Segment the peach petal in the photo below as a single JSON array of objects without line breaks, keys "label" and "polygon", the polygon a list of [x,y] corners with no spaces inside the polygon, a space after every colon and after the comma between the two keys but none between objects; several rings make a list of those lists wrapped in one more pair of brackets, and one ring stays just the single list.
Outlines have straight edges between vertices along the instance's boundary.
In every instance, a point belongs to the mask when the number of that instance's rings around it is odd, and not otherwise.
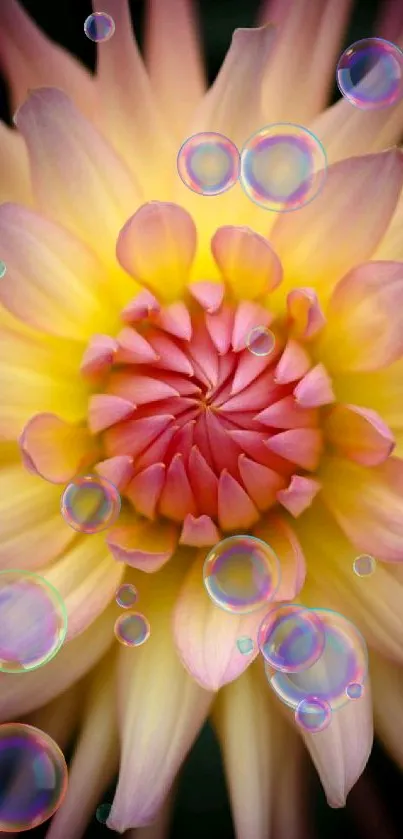
[{"label": "peach petal", "polygon": [[115,359],[116,363],[148,364],[158,360],[158,354],[146,339],[135,330],[129,327],[124,327],[117,336],[118,348]]},{"label": "peach petal", "polygon": [[172,556],[176,548],[178,535],[176,527],[171,523],[160,522],[156,523],[141,521],[136,524],[117,526],[108,531],[107,544],[115,560],[125,563],[133,568],[139,569],[147,573],[153,573],[159,570]]},{"label": "peach petal", "polygon": [[293,333],[298,340],[309,340],[316,336],[323,328],[326,323],[326,319],[319,302],[315,290],[308,288],[299,288],[290,292],[287,297],[287,304],[288,314],[291,321]]},{"label": "peach petal", "polygon": [[13,202],[27,206],[31,206],[33,202],[29,171],[28,158],[25,145],[23,140],[14,129],[10,128],[4,123],[0,121],[0,203]]},{"label": "peach petal", "polygon": [[248,528],[257,522],[259,518],[259,513],[249,496],[237,481],[225,470],[220,475],[218,487],[218,517],[220,525],[224,530],[229,531],[233,529]]},{"label": "peach petal", "polygon": [[235,314],[232,336],[232,346],[235,352],[245,349],[251,330],[257,327],[268,326],[271,322],[273,317],[268,310],[261,305],[247,300],[241,300],[236,309]]},{"label": "peach petal", "polygon": [[275,379],[278,384],[287,384],[297,380],[307,373],[312,365],[310,357],[305,348],[291,337],[287,343],[285,348],[275,370]]},{"label": "peach petal", "polygon": [[403,295],[403,265],[399,262],[384,262],[378,261],[361,265],[355,268],[340,281],[333,292],[328,309],[329,325],[323,337],[321,352],[330,362],[330,369],[340,371],[367,371],[376,370],[389,365],[400,358],[403,353],[403,337],[397,314]]},{"label": "peach petal", "polygon": [[26,425],[20,438],[20,446],[23,454],[27,456],[32,467],[38,475],[55,484],[65,484],[81,469],[93,462],[97,452],[87,429],[75,426],[50,413],[36,414]]},{"label": "peach petal", "polygon": [[102,376],[109,371],[112,366],[118,347],[117,341],[109,336],[96,334],[92,336],[86,349],[83,356],[80,367],[80,372],[86,377],[92,378],[93,377],[97,378]]},{"label": "peach petal", "polygon": [[281,457],[279,457],[268,449],[266,442],[260,431],[240,430],[230,431],[227,433],[239,445],[240,449],[251,458],[273,470],[286,474],[287,468],[291,470],[291,465]]},{"label": "peach petal", "polygon": [[137,474],[131,481],[125,493],[137,511],[137,512],[146,517],[153,520],[156,514],[156,509],[165,480],[166,466],[162,463],[155,463]]},{"label": "peach petal", "polygon": [[293,475],[288,487],[279,490],[276,497],[279,503],[293,516],[297,518],[310,507],[314,499],[322,487],[319,481],[303,476]]},{"label": "peach petal", "polygon": [[95,468],[96,473],[107,479],[120,491],[126,488],[133,474],[133,469],[132,458],[126,455],[117,456],[109,458],[102,461],[98,462]]},{"label": "peach petal", "polygon": [[262,519],[253,531],[254,535],[266,542],[273,549],[279,560],[281,568],[281,582],[275,596],[275,601],[292,600],[298,595],[304,585],[306,574],[306,565],[304,553],[297,535],[285,519],[278,515],[270,514],[266,519]]},{"label": "peach petal", "polygon": [[185,577],[174,612],[173,621],[174,639],[181,662],[194,679],[205,689],[216,691],[225,684],[237,678],[249,665],[258,653],[257,646],[251,655],[246,656],[239,652],[236,643],[237,638],[246,635],[256,641],[258,629],[266,611],[266,607],[252,614],[239,615],[224,611],[213,604],[203,584],[203,573],[204,555],[194,561]]},{"label": "peach petal", "polygon": [[309,471],[315,471],[318,466],[323,447],[323,441],[321,431],[317,429],[307,428],[301,428],[297,429],[290,429],[274,435],[265,441],[268,449],[301,467]]},{"label": "peach petal", "polygon": [[166,369],[183,374],[187,376],[194,376],[194,371],[189,359],[187,353],[183,352],[172,339],[160,332],[148,333],[148,340],[158,359],[154,366],[162,369]]},{"label": "peach petal", "polygon": [[231,340],[234,320],[234,316],[232,307],[224,303],[220,311],[216,313],[206,315],[206,326],[212,341],[219,354],[223,355],[227,353],[231,345]]},{"label": "peach petal", "polygon": [[120,455],[128,455],[135,458],[153,442],[166,428],[173,418],[171,415],[155,415],[140,419],[128,420],[106,431],[104,436],[105,450],[109,457]]},{"label": "peach petal", "polygon": [[138,293],[134,299],[129,302],[124,308],[121,315],[123,321],[129,323],[134,323],[146,319],[152,315],[158,314],[160,310],[160,305],[156,297],[146,289],[144,289]]},{"label": "peach petal", "polygon": [[[285,279],[285,290],[290,287],[313,286],[321,299],[327,299],[336,283],[353,266],[370,258],[388,227],[403,184],[403,153],[396,148],[377,155],[351,158],[329,167],[327,180],[323,190],[301,213],[284,214],[278,217],[272,231],[271,241],[283,264]],[[359,211],[362,222],[358,230],[354,221]]]},{"label": "peach petal", "polygon": [[231,386],[231,396],[241,392],[263,372],[272,362],[272,354],[269,356],[257,356],[246,349],[243,353],[239,354],[237,366],[232,379]]},{"label": "peach petal", "polygon": [[225,292],[225,288],[224,284],[205,281],[201,281],[191,283],[188,288],[192,296],[202,307],[205,311],[211,314],[219,310],[223,301]]},{"label": "peach petal", "polygon": [[166,456],[172,440],[178,428],[176,425],[170,425],[136,458],[136,469],[140,471],[147,468],[151,465],[157,462],[163,462]]},{"label": "peach petal", "polygon": [[211,456],[210,461],[219,475],[223,470],[228,471],[232,474],[238,475],[238,460],[240,452],[240,448],[236,442],[229,436],[220,419],[211,412],[207,412],[205,416],[205,420],[207,432],[207,436],[211,452]]},{"label": "peach petal", "polygon": [[256,416],[256,419],[261,423],[270,427],[285,429],[293,428],[312,427],[318,425],[318,412],[314,409],[307,409],[297,404],[293,396],[288,396],[275,402]]},{"label": "peach petal", "polygon": [[293,392],[297,404],[304,408],[315,408],[330,404],[335,401],[335,398],[330,377],[326,369],[323,364],[319,363],[309,371],[305,375],[298,383]]},{"label": "peach petal", "polygon": [[162,490],[158,505],[160,514],[181,523],[188,514],[196,515],[196,506],[195,501],[184,463],[182,454],[178,452],[171,461],[166,473],[164,486]]},{"label": "peach petal", "polygon": [[[260,375],[256,380],[251,382],[241,393],[238,393],[225,400],[220,406],[220,411],[227,414],[236,411],[243,411],[247,407],[247,411],[259,411],[265,407],[270,399],[272,399],[281,391],[276,382],[272,370],[267,370]],[[218,399],[216,404],[219,404]]]},{"label": "peach petal", "polygon": [[90,397],[88,413],[88,423],[91,433],[95,434],[100,432],[120,421],[128,418],[135,411],[136,407],[133,403],[120,397],[108,394],[95,394]]},{"label": "peach petal", "polygon": [[266,239],[248,228],[234,227],[219,227],[212,240],[211,245],[213,255],[222,275],[229,285],[236,298],[242,300],[253,300],[262,296],[279,285],[282,278],[282,268],[281,263]]},{"label": "peach petal", "polygon": [[273,505],[276,501],[278,491],[285,486],[286,482],[284,478],[276,472],[261,464],[256,462],[242,454],[239,458],[239,468],[242,480],[249,496],[257,506],[259,510],[264,511]]},{"label": "peach petal", "polygon": [[220,536],[219,531],[210,517],[206,515],[202,515],[196,518],[191,513],[185,517],[179,543],[190,546],[199,548],[212,546],[220,541]]},{"label": "peach petal", "polygon": [[199,450],[198,446],[193,446],[192,450],[189,457],[188,470],[189,478],[199,509],[202,509],[205,513],[213,518],[216,518],[218,509],[218,480],[208,463]]},{"label": "peach petal", "polygon": [[217,353],[208,331],[203,320],[199,320],[194,326],[191,344],[189,346],[189,353],[195,365],[195,370],[200,378],[210,387],[215,387],[217,384],[219,367]]},{"label": "peach petal", "polygon": [[178,391],[161,379],[151,377],[140,374],[135,374],[128,372],[118,372],[111,375],[108,389],[110,393],[132,401],[136,404],[141,405],[157,401],[179,395]]},{"label": "peach petal", "polygon": [[326,420],[324,428],[326,437],[336,448],[340,454],[364,466],[376,466],[384,462],[391,454],[396,444],[392,433],[389,428],[375,411],[357,406],[339,404],[333,407]]},{"label": "peach petal", "polygon": [[178,205],[154,201],[142,206],[126,223],[120,232],[116,249],[117,257],[123,268],[140,282],[156,291],[161,298],[171,300],[180,296],[187,282],[189,272],[195,254],[197,237],[196,228],[190,215]]},{"label": "peach petal", "polygon": [[192,325],[190,315],[186,305],[181,301],[179,301],[163,307],[155,317],[154,322],[163,330],[177,337],[186,341],[190,341],[192,334]]}]

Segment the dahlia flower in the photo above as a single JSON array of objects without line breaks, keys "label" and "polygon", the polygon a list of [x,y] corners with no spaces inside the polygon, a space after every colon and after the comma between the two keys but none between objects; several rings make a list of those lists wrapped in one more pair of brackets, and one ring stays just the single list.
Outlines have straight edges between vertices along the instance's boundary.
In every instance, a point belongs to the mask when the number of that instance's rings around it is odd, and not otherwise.
[{"label": "dahlia flower", "polygon": [[[283,576],[277,599],[336,609],[358,626],[370,648],[370,678],[362,697],[338,710],[326,731],[303,735],[331,807],[341,807],[371,754],[374,718],[378,735],[402,765],[403,572],[403,338],[401,302],[403,291],[403,154],[398,148],[403,126],[403,102],[383,111],[360,111],[344,100],[326,108],[351,0],[264,1],[258,28],[237,30],[215,82],[207,92],[190,0],[149,0],[144,63],[133,38],[127,0],[95,0],[93,9],[110,13],[117,27],[113,38],[99,46],[95,77],[40,32],[15,0],[2,0],[0,7],[0,57],[10,84],[16,130],[1,125],[0,254],[8,269],[0,284],[1,567],[36,571],[59,590],[68,611],[68,639],[58,655],[44,667],[23,675],[0,674],[0,720],[26,720],[49,732],[66,749],[77,732],[66,797],[49,826],[48,839],[78,839],[117,772],[118,782],[108,825],[120,832],[156,821],[164,831],[165,807],[177,773],[208,714],[212,714],[222,749],[237,839],[292,839],[299,835],[301,735],[266,684],[260,659],[239,653],[236,638],[255,634],[263,613],[235,616],[214,607],[201,580],[203,561],[211,546],[232,533],[251,533],[267,540],[279,557]],[[313,202],[296,212],[275,215],[250,202],[239,186],[213,199],[186,190],[176,171],[176,155],[183,140],[199,131],[220,131],[240,147],[252,133],[267,124],[286,121],[306,125],[322,142],[330,159],[326,186]],[[62,487],[87,469],[113,481],[123,498],[120,519],[103,535],[76,534],[59,514]],[[115,593],[122,579],[135,583],[152,632],[140,649],[125,649],[114,639]],[[275,356],[258,357],[245,350],[245,333],[259,324],[269,324],[277,339]],[[375,33],[398,44],[403,32],[402,6],[391,2]],[[377,558],[377,573],[363,582],[352,572],[354,558],[364,551]]]}]

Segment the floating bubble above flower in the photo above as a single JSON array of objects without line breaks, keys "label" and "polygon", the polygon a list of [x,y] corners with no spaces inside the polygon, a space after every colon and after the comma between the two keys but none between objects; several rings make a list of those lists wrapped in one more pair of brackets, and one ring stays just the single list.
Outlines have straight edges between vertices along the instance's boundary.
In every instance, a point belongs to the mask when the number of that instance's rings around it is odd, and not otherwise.
[{"label": "floating bubble above flower", "polygon": [[67,788],[68,778],[67,766],[62,752],[52,738],[39,729],[25,724],[7,723],[0,726],[0,831],[8,832],[19,832],[32,829],[48,820],[61,804]]},{"label": "floating bubble above flower", "polygon": [[138,595],[137,591],[134,585],[129,583],[125,583],[120,585],[116,593],[116,602],[121,608],[128,609],[132,607],[136,603]]},{"label": "floating bubble above flower", "polygon": [[7,271],[7,269],[6,264],[2,261],[0,259],[0,279],[2,279],[5,275]]},{"label": "floating bubble above flower", "polygon": [[403,52],[394,44],[381,38],[367,38],[354,43],[345,50],[339,60],[336,73],[337,83],[342,95],[355,107],[366,110],[389,107],[394,104],[403,96]]},{"label": "floating bubble above flower", "polygon": [[270,546],[256,537],[238,535],[225,538],[212,549],[205,560],[203,574],[205,587],[214,604],[227,611],[240,614],[244,614],[256,611],[273,599],[280,584],[281,572],[279,560]]},{"label": "floating bubble above flower", "polygon": [[253,355],[260,356],[267,356],[271,354],[275,347],[275,337],[271,331],[271,330],[264,326],[257,326],[252,329],[247,338],[246,345],[249,350]]},{"label": "floating bubble above flower", "polygon": [[254,652],[255,646],[253,641],[250,637],[246,636],[241,636],[243,637],[238,638],[236,642],[237,647],[240,653],[244,655],[248,655]]},{"label": "floating bubble above flower", "polygon": [[109,817],[112,806],[110,803],[105,802],[98,806],[96,812],[96,818],[98,822],[105,825]]},{"label": "floating bubble above flower", "polygon": [[332,710],[337,710],[349,701],[346,691],[349,684],[364,684],[368,668],[368,656],[364,638],[355,626],[342,615],[335,611],[323,609],[315,609],[323,627],[325,635],[325,646],[319,659],[311,666],[304,671],[295,673],[277,672],[265,661],[265,669],[270,685],[280,699],[287,705],[295,710],[302,700],[313,696],[328,703]]},{"label": "floating bubble above flower", "polygon": [[325,647],[325,632],[321,621],[316,612],[300,605],[287,603],[273,606],[262,622],[258,634],[258,646],[265,660],[276,670],[291,673],[301,672],[312,666],[321,656]]},{"label": "floating bubble above flower", "polygon": [[307,129],[299,125],[281,123],[264,127],[252,136],[241,151],[241,162],[240,183],[249,198],[264,209],[277,212],[288,212],[296,210],[307,204],[315,198],[324,185],[327,173],[327,162],[325,150],[317,137]]},{"label": "floating bubble above flower", "polygon": [[371,576],[375,572],[376,568],[376,560],[370,555],[363,554],[359,556],[354,560],[353,565],[353,569],[355,574],[360,577],[364,577]]},{"label": "floating bubble above flower", "polygon": [[37,669],[50,661],[60,649],[65,639],[67,631],[67,614],[64,602],[57,590],[43,578],[33,573],[20,570],[6,570],[0,572],[0,672],[21,673]]},{"label": "floating bubble above flower", "polygon": [[147,641],[150,636],[150,625],[147,619],[141,613],[130,612],[120,616],[116,621],[114,630],[117,640],[125,646],[132,647],[136,647],[141,645]]},{"label": "floating bubble above flower", "polygon": [[295,712],[295,719],[297,724],[308,733],[317,733],[323,730],[330,724],[332,717],[332,712],[330,706],[325,700],[314,697],[307,697],[299,703]]},{"label": "floating bubble above flower", "polygon": [[178,154],[177,165],[179,175],[184,184],[193,191],[204,196],[213,196],[225,192],[235,185],[239,177],[240,165],[240,157],[238,149],[231,140],[221,134],[213,132],[203,132],[190,137],[181,147]]},{"label": "floating bubble above flower", "polygon": [[349,699],[355,700],[360,699],[364,692],[364,688],[362,684],[353,683],[348,685],[346,689],[346,693]]},{"label": "floating bubble above flower", "polygon": [[116,520],[120,512],[121,504],[120,494],[115,486],[109,481],[99,476],[84,476],[76,479],[67,485],[63,493],[61,503],[61,512],[67,524],[74,529],[83,533],[91,534],[100,532],[111,526]]},{"label": "floating bubble above flower", "polygon": [[87,17],[84,24],[84,31],[87,37],[94,42],[99,43],[108,41],[113,35],[115,31],[115,23],[112,17],[108,14],[104,12],[95,12]]}]

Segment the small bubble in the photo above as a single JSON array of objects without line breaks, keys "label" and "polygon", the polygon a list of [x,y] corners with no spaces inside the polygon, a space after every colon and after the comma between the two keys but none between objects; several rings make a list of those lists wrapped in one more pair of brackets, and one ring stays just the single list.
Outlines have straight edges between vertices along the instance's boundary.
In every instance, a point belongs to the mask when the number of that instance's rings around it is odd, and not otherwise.
[{"label": "small bubble", "polygon": [[227,611],[240,614],[246,614],[257,610],[273,599],[280,583],[281,573],[279,560],[270,546],[256,537],[236,535],[224,539],[212,549],[205,560],[203,572],[204,583],[210,597],[214,604]]},{"label": "small bubble", "polygon": [[376,569],[376,561],[373,556],[367,555],[360,555],[354,560],[353,565],[353,569],[356,575],[360,577],[366,577],[372,575]]},{"label": "small bubble", "polygon": [[343,96],[355,107],[366,110],[383,108],[395,104],[401,97],[403,93],[403,52],[394,44],[381,38],[367,38],[354,43],[345,50],[339,60],[336,73],[337,84]]},{"label": "small bubble", "polygon": [[236,640],[236,644],[238,649],[241,654],[246,655],[251,654],[254,650],[254,643],[252,639],[247,636],[243,636]]},{"label": "small bubble", "polygon": [[124,584],[120,585],[116,593],[116,602],[121,608],[128,609],[132,607],[136,603],[138,595],[135,586],[129,583]]},{"label": "small bubble", "polygon": [[84,32],[89,39],[97,43],[107,42],[113,35],[115,31],[115,24],[113,19],[109,14],[102,12],[95,12],[87,17],[84,24]]},{"label": "small bubble", "polygon": [[256,326],[251,331],[248,336],[246,343],[246,346],[252,354],[261,357],[267,356],[271,354],[275,347],[275,337],[271,331],[265,326]]},{"label": "small bubble", "polygon": [[331,709],[329,705],[325,700],[314,697],[306,697],[299,703],[295,712],[295,719],[297,724],[302,728],[309,733],[317,733],[323,730],[330,724],[332,715]]},{"label": "small bubble", "polygon": [[363,694],[364,688],[362,684],[356,683],[350,683],[346,689],[346,693],[349,699],[354,700],[360,699]]},{"label": "small bubble", "polygon": [[110,803],[105,802],[98,806],[96,812],[96,818],[98,822],[105,825],[109,817],[112,806]]},{"label": "small bubble", "polygon": [[236,146],[225,136],[214,132],[205,132],[190,137],[182,146],[178,153],[177,166],[179,175],[183,183],[190,189],[199,194],[207,196],[217,195],[225,192],[235,185],[239,177],[240,159],[239,152]]},{"label": "small bubble", "polygon": [[120,512],[121,504],[120,494],[115,486],[107,480],[98,476],[85,476],[73,480],[64,490],[61,501],[61,512],[68,525],[77,531],[87,534],[97,533],[111,526],[116,520]]},{"label": "small bubble", "polygon": [[7,269],[6,264],[2,261],[0,259],[0,279],[2,279],[5,275],[7,271]]},{"label": "small bubble", "polygon": [[120,616],[115,623],[114,630],[117,640],[125,646],[132,647],[136,647],[141,645],[147,641],[150,636],[150,625],[146,618],[140,613],[131,612]]}]

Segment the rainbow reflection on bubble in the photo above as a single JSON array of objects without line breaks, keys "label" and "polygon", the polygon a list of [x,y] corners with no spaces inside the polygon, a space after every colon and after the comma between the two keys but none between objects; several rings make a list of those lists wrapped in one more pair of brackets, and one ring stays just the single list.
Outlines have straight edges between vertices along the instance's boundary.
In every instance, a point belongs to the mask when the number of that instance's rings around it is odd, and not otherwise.
[{"label": "rainbow reflection on bubble", "polygon": [[258,634],[258,646],[265,660],[276,670],[291,673],[301,672],[312,666],[322,655],[325,645],[325,634],[323,625],[315,611],[297,604],[283,603],[272,607],[261,623]]},{"label": "rainbow reflection on bubble", "polygon": [[63,601],[57,590],[45,579],[33,573],[22,570],[5,570],[0,572],[0,671],[10,673],[21,673],[37,669],[50,661],[60,649],[65,639],[67,631],[67,612]]},{"label": "rainbow reflection on bubble", "polygon": [[53,739],[37,728],[23,724],[10,723],[0,725],[0,831],[8,832],[19,832],[32,829],[49,819],[61,804],[67,788],[68,778],[67,767],[63,754]]},{"label": "rainbow reflection on bubble", "polygon": [[354,43],[345,50],[339,60],[336,73],[337,84],[343,96],[352,104],[359,109],[370,110],[383,108],[393,105],[403,96],[403,52],[394,44],[381,38],[367,38]]},{"label": "rainbow reflection on bubble", "polygon": [[120,512],[121,504],[120,494],[115,486],[108,480],[99,476],[92,475],[77,478],[68,484],[63,493],[61,501],[61,512],[68,525],[74,529],[86,534],[93,534],[104,530],[112,525],[116,520]]},{"label": "rainbow reflection on bubble", "polygon": [[132,647],[136,647],[141,645],[147,641],[151,632],[149,623],[145,616],[139,613],[133,612],[129,612],[122,615],[116,620],[114,628],[115,635],[118,641],[125,646]]},{"label": "rainbow reflection on bubble", "polygon": [[257,610],[273,599],[280,584],[281,572],[279,560],[270,546],[258,538],[247,535],[236,535],[224,539],[211,550],[205,561],[203,571],[204,584],[210,597],[214,604],[227,611],[240,614],[246,614]]},{"label": "rainbow reflection on bubble", "polygon": [[254,641],[248,636],[242,636],[236,640],[236,644],[238,649],[241,654],[245,655],[249,655],[253,653],[255,649]]},{"label": "rainbow reflection on bubble", "polygon": [[332,712],[330,706],[325,700],[314,697],[307,697],[299,703],[295,711],[295,718],[297,725],[308,733],[317,733],[323,730],[330,724],[332,717]]},{"label": "rainbow reflection on bubble", "polygon": [[249,332],[246,342],[246,347],[254,356],[263,357],[270,355],[273,351],[275,347],[275,337],[271,330],[264,326],[256,326]]},{"label": "rainbow reflection on bubble", "polygon": [[264,209],[276,212],[288,212],[296,210],[313,200],[323,187],[327,173],[327,162],[325,150],[317,137],[303,126],[286,123],[279,123],[262,128],[248,140],[241,152],[241,160],[240,183],[249,198]]},{"label": "rainbow reflection on bubble", "polygon": [[202,132],[187,139],[178,152],[177,167],[180,178],[187,187],[196,193],[206,196],[213,196],[225,192],[235,185],[239,177],[240,165],[240,156],[237,147],[228,138],[221,134],[213,132]]},{"label": "rainbow reflection on bubble", "polygon": [[138,596],[137,590],[133,584],[127,583],[123,583],[118,587],[116,594],[116,602],[121,608],[128,609],[132,607],[136,603]]},{"label": "rainbow reflection on bubble", "polygon": [[360,577],[366,577],[370,576],[375,572],[376,568],[376,560],[371,555],[363,554],[357,557],[356,557],[353,563],[353,569],[355,574]]},{"label": "rainbow reflection on bubble", "polygon": [[115,31],[115,23],[112,17],[108,14],[104,12],[95,12],[87,17],[84,23],[84,31],[87,37],[94,42],[101,43],[108,41],[113,35]]},{"label": "rainbow reflection on bubble", "polygon": [[271,686],[279,698],[288,706],[295,710],[302,700],[313,696],[328,703],[332,710],[337,710],[349,701],[346,691],[348,685],[357,683],[363,685],[367,676],[368,664],[367,650],[364,638],[354,625],[338,612],[324,609],[315,609],[325,633],[325,645],[320,658],[311,666],[304,671],[295,673],[275,672],[266,660],[265,665],[266,674]]},{"label": "rainbow reflection on bubble", "polygon": [[364,688],[362,684],[353,683],[346,686],[346,694],[350,700],[356,700],[360,699],[364,692]]}]

